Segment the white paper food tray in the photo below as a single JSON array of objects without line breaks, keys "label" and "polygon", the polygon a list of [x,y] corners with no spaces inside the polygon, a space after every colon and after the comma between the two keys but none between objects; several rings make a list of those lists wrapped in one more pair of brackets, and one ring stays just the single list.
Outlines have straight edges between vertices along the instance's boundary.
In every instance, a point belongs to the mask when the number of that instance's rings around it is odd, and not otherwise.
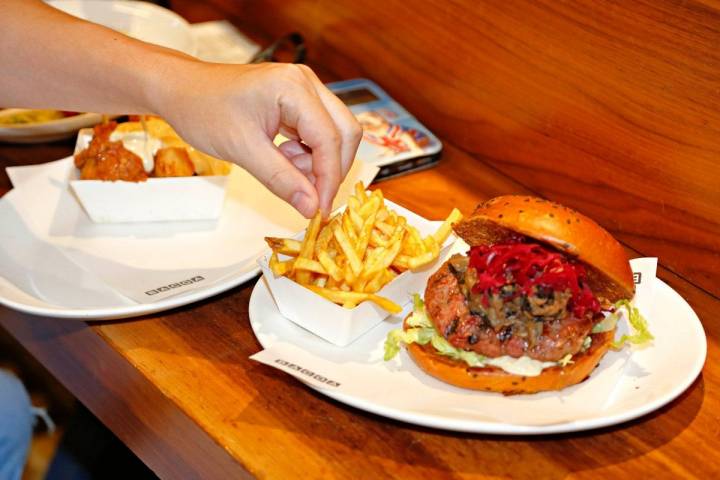
[{"label": "white paper food tray", "polygon": [[[76,169],[70,183],[71,187],[88,216],[96,223],[113,223],[212,220],[219,218],[223,207],[228,176],[206,176],[151,178],[144,182],[85,180],[79,180],[79,171]],[[93,134],[92,129],[83,129],[79,131],[75,149],[76,153],[88,147]]]},{"label": "white paper food tray", "polygon": [[[273,297],[282,315],[297,324],[327,341],[339,346],[347,346],[386,318],[389,313],[370,301],[363,302],[353,309],[348,309],[331,302],[292,280],[282,276],[275,277],[269,266],[270,252],[257,260],[258,261]],[[422,293],[429,278],[449,256],[454,237],[453,234],[443,245],[437,260],[419,271],[413,272],[407,271],[398,276],[376,294],[385,297],[400,305],[408,303],[414,293]],[[407,219],[408,224],[416,227],[423,237],[435,232],[442,222],[430,221],[392,202],[385,200],[386,206]],[[303,232],[294,237],[301,240],[304,236]]]}]

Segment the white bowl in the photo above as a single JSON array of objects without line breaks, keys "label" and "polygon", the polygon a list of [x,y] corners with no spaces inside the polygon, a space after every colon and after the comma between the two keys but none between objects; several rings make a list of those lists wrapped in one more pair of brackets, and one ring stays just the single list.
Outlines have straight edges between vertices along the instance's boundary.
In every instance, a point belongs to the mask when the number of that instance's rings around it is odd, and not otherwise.
[{"label": "white bowl", "polygon": [[[389,316],[389,313],[370,301],[363,302],[353,309],[347,309],[328,300],[284,276],[275,276],[269,266],[270,252],[257,260],[269,288],[281,314],[285,317],[309,331],[329,342],[339,346],[347,346]],[[413,293],[422,293],[429,277],[449,256],[454,239],[453,235],[442,245],[438,260],[416,272],[407,271],[402,273],[380,290],[377,294],[387,298],[402,306],[411,301]],[[409,225],[415,226],[423,237],[435,232],[442,222],[430,221],[392,202],[385,200],[387,207],[406,218]],[[301,240],[304,236],[304,231],[294,237]]]},{"label": "white bowl", "polygon": [[[222,212],[229,175],[156,178],[150,178],[142,182],[88,180],[79,180],[79,171],[75,169],[70,185],[81,205],[93,222],[100,223],[124,223],[211,220],[219,218]],[[76,153],[88,147],[93,135],[93,129],[82,129],[78,135],[75,149]]]},{"label": "white bowl", "polygon": [[[19,124],[0,125],[0,141],[5,141],[15,143],[38,143],[58,140],[71,137],[78,129],[94,126],[102,120],[102,115],[95,113],[82,113],[80,114],[44,122]],[[13,115],[24,110],[22,109],[2,109],[0,112],[0,117]]]}]

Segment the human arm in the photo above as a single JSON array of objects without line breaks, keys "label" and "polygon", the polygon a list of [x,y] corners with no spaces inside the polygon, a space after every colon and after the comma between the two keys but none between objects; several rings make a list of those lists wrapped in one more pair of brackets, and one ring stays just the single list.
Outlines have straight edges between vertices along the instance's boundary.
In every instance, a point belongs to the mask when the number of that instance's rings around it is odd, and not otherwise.
[{"label": "human arm", "polygon": [[[361,130],[349,111],[317,78],[309,68],[295,65],[269,64],[240,66],[205,63],[175,51],[134,40],[119,33],[69,16],[38,1],[4,0],[0,7],[0,105],[111,113],[153,113],[162,116],[193,146],[212,155],[236,162],[254,175],[277,195],[292,204],[306,216],[310,216],[320,207],[327,213],[340,182],[349,169],[360,139]],[[278,132],[292,140],[277,149],[271,142]]]}]

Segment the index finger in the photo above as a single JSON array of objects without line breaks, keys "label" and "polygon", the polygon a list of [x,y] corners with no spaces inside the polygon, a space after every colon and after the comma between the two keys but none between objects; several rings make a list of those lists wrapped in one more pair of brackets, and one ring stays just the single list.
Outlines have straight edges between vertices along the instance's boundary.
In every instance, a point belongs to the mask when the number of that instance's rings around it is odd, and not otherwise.
[{"label": "index finger", "polygon": [[321,209],[324,215],[329,214],[333,200],[337,192],[342,177],[341,172],[341,142],[340,135],[328,112],[315,91],[311,90],[288,96],[281,103],[281,113],[284,123],[296,129],[301,140],[310,147],[312,158],[312,170],[315,177],[315,187],[318,193]]},{"label": "index finger", "polygon": [[346,176],[353,162],[360,142],[362,137],[362,129],[355,117],[346,105],[322,83],[315,73],[310,68],[303,65],[301,67],[303,72],[311,82],[322,103],[325,107],[334,123],[340,135],[341,145],[341,175],[343,179]]}]

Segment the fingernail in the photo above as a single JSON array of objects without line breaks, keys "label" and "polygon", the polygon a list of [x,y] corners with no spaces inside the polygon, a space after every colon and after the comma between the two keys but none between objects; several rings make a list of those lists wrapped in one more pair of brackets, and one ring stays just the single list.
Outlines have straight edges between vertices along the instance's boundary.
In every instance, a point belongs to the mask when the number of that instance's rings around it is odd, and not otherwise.
[{"label": "fingernail", "polygon": [[305,192],[301,191],[296,191],[293,195],[291,199],[291,203],[301,214],[307,218],[311,218],[315,213],[315,209],[313,203],[311,199]]}]

